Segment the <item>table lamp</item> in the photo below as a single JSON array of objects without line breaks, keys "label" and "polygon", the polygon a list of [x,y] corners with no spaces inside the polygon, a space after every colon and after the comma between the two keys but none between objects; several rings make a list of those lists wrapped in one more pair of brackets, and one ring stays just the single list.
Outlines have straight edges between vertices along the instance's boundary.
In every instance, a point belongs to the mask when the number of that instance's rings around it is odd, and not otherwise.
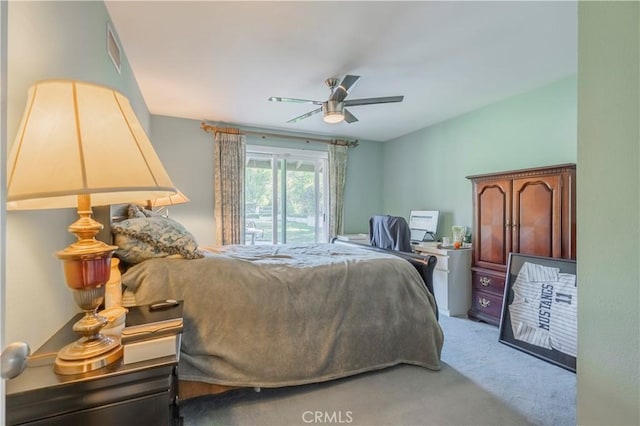
[{"label": "table lamp", "polygon": [[53,369],[60,374],[77,374],[100,368],[119,359],[123,353],[119,339],[103,335],[100,331],[108,320],[95,313],[104,298],[105,285],[109,279],[111,258],[117,247],[94,239],[103,226],[92,218],[92,205],[96,206],[130,202],[141,199],[153,199],[174,194],[176,190],[145,133],[126,97],[110,88],[86,82],[67,80],[48,80],[38,82],[31,86],[22,120],[8,159],[7,172],[7,210],[65,208],[76,207],[80,218],[67,229],[77,236],[77,241],[55,254],[62,260],[66,284],[72,291],[75,301],[86,314],[72,328],[83,337],[60,350]]},{"label": "table lamp", "polygon": [[139,204],[144,204],[147,209],[150,210],[157,209],[161,210],[163,208],[168,207],[172,205],[176,205],[186,203],[191,200],[184,194],[180,191],[178,189],[176,193],[168,196],[162,197],[152,200],[147,200]]}]

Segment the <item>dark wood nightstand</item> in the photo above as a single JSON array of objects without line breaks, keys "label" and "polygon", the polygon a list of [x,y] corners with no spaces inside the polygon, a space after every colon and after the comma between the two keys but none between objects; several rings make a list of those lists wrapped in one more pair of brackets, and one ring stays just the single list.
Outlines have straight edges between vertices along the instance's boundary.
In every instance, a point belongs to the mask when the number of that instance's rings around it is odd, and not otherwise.
[{"label": "dark wood nightstand", "polygon": [[79,337],[72,330],[72,325],[84,314],[78,314],[73,318],[32,355],[38,357],[32,361],[21,375],[6,382],[6,425],[28,424],[33,425],[90,425],[94,426],[129,425],[179,425],[183,422],[179,414],[177,356],[170,356],[124,365],[121,359],[112,364],[89,373],[70,375],[58,375],[53,372],[53,365],[57,350]]}]

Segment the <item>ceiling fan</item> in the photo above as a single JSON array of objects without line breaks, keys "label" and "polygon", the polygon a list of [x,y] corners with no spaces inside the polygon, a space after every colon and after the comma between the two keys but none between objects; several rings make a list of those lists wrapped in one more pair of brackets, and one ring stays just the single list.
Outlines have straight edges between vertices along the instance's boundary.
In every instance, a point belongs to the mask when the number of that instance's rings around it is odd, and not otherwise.
[{"label": "ceiling fan", "polygon": [[338,123],[344,120],[348,123],[358,122],[358,120],[346,107],[362,105],[386,103],[399,102],[403,101],[403,96],[394,96],[345,100],[348,95],[350,90],[361,77],[353,75],[346,75],[340,84],[339,79],[334,77],[325,79],[325,83],[329,88],[331,93],[327,101],[319,101],[302,99],[278,97],[270,97],[268,101],[282,102],[309,103],[322,106],[321,107],[287,121],[287,123],[295,123],[323,111],[323,120],[328,123]]}]

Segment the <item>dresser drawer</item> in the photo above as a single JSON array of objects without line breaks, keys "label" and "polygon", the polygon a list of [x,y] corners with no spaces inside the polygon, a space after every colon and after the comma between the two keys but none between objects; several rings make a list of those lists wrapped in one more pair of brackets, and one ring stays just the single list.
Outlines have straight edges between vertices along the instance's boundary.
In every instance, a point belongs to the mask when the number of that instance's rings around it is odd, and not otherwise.
[{"label": "dresser drawer", "polygon": [[472,295],[472,306],[470,312],[471,316],[484,320],[495,325],[499,325],[502,309],[502,297],[488,292],[473,290]]},{"label": "dresser drawer", "polygon": [[501,298],[504,293],[505,283],[505,275],[501,273],[489,272],[483,270],[481,271],[477,270],[472,272],[472,289],[499,295]]}]

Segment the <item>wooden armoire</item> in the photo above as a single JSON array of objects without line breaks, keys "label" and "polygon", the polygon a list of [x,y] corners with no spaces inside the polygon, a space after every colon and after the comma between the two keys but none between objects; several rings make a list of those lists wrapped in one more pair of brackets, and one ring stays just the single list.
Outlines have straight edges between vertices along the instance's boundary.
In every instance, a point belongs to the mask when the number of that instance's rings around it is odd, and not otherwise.
[{"label": "wooden armoire", "polygon": [[563,164],[552,166],[470,176],[466,177],[473,183],[472,286],[472,301],[468,316],[472,319],[484,321],[496,325],[500,322],[507,267],[510,252],[550,257],[576,259],[575,164]]}]

